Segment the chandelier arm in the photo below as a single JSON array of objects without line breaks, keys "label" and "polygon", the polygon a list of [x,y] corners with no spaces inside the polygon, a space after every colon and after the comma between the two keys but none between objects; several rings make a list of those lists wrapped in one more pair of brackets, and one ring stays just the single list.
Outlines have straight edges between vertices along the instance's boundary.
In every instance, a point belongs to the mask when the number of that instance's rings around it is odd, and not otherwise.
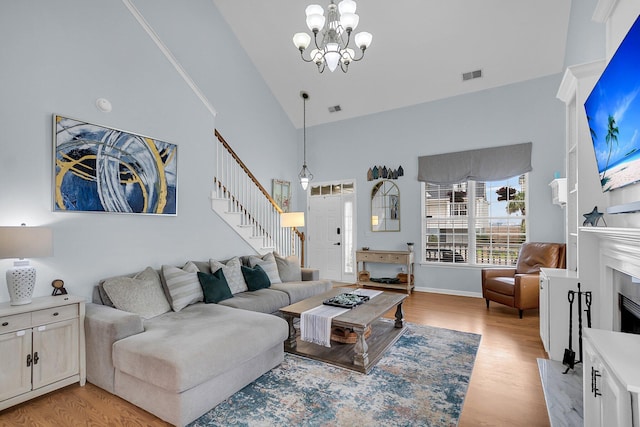
[{"label": "chandelier arm", "polygon": [[314,30],[314,43],[316,47],[319,51],[320,51],[324,50],[318,44],[318,38],[317,40],[318,31],[316,30]]},{"label": "chandelier arm", "polygon": [[313,62],[313,59],[312,58],[308,59],[305,59],[304,56],[304,49],[299,49],[300,51],[301,59],[305,62]]},{"label": "chandelier arm", "polygon": [[352,60],[353,62],[357,62],[363,59],[365,55],[365,52],[366,48],[362,48],[364,49],[361,49],[361,53],[362,53],[360,57],[359,58],[355,58],[355,56]]}]

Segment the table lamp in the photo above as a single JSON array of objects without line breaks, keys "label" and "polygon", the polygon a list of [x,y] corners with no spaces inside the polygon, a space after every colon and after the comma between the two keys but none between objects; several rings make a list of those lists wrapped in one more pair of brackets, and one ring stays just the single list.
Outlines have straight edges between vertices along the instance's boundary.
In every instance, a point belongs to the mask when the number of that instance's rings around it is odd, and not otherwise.
[{"label": "table lamp", "polygon": [[36,279],[36,271],[26,258],[45,257],[51,256],[53,252],[52,229],[44,227],[28,227],[24,224],[21,226],[6,226],[0,227],[0,258],[4,259],[11,258],[18,258],[13,267],[6,271],[6,279],[11,305],[21,305],[31,303]]},{"label": "table lamp", "polygon": [[[285,227],[293,228],[298,227],[304,227],[305,225],[304,212],[288,212],[284,213],[281,213],[280,217],[281,219],[280,225],[284,228]],[[291,229],[291,235],[292,255],[295,255],[295,248],[294,233]],[[302,234],[302,240],[304,240],[304,233],[300,233]]]}]

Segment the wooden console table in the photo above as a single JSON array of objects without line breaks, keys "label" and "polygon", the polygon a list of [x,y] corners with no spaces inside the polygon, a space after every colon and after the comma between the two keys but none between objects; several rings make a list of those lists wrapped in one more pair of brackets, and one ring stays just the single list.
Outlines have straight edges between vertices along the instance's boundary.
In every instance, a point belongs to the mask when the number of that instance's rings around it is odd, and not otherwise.
[{"label": "wooden console table", "polygon": [[[359,272],[366,270],[366,263],[377,263],[400,264],[406,265],[408,278],[406,283],[391,284],[375,282],[368,280],[366,281],[358,280],[358,285],[397,289],[404,289],[409,295],[414,287],[413,272],[413,259],[414,253],[411,251],[366,250],[358,250],[356,253],[356,261],[358,265],[358,279],[360,276]],[[362,261],[362,269],[359,268]]]}]

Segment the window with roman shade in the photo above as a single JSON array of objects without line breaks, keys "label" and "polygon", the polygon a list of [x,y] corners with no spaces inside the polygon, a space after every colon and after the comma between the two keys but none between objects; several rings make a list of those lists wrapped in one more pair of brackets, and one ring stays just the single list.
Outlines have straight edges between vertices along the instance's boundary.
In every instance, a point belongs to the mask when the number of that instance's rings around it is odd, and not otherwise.
[{"label": "window with roman shade", "polygon": [[421,186],[421,197],[424,208],[421,261],[480,265],[515,265],[520,246],[527,238],[526,216],[528,199],[527,194],[528,173],[531,169],[531,155],[532,143],[520,144],[419,157],[419,168],[418,179],[423,182]]}]

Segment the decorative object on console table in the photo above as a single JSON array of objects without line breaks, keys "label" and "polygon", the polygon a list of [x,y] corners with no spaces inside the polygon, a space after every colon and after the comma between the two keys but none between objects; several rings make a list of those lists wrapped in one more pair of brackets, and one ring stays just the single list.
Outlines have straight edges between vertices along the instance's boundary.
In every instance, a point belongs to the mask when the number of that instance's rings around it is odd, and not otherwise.
[{"label": "decorative object on console table", "polygon": [[64,281],[60,279],[54,279],[51,284],[54,289],[51,296],[64,295],[68,294],[66,289],[64,287]]},{"label": "decorative object on console table", "polygon": [[36,271],[25,258],[45,257],[52,256],[53,250],[52,229],[44,227],[28,227],[24,224],[18,227],[0,227],[0,258],[20,258],[14,262],[14,267],[6,271],[6,281],[10,297],[11,305],[21,305],[31,303],[36,279]]},{"label": "decorative object on console table", "polygon": [[84,211],[176,215],[177,211],[177,145],[140,135],[60,116],[54,114],[54,211]]},{"label": "decorative object on console table", "polygon": [[584,219],[583,226],[585,226],[590,225],[596,227],[598,224],[600,219],[602,219],[605,225],[606,226],[607,226],[606,222],[603,217],[603,213],[599,212],[597,206],[595,206],[593,210],[591,212],[583,214]]}]

